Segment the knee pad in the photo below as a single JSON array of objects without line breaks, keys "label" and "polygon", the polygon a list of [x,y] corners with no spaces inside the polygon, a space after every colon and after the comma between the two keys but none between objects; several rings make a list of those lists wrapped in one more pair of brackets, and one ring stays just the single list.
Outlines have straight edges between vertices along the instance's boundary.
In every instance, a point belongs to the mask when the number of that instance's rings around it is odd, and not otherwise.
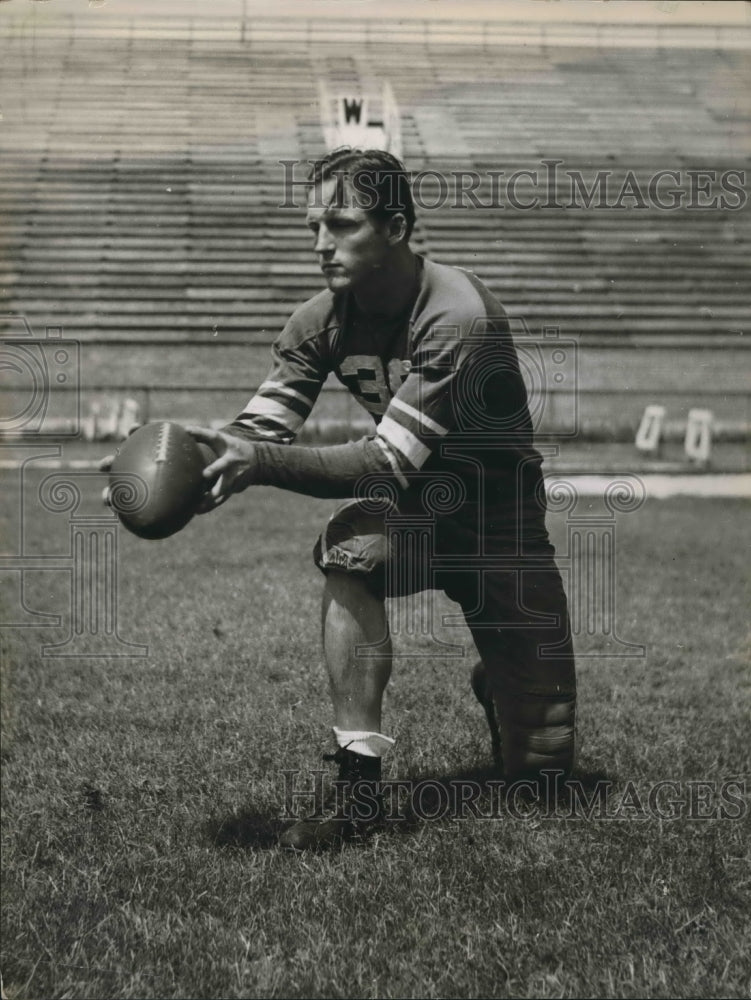
[{"label": "knee pad", "polygon": [[386,570],[391,554],[383,518],[376,514],[363,510],[358,502],[350,502],[337,510],[326,525],[314,548],[314,562],[324,574],[331,570],[354,574],[364,579],[370,590],[379,598],[385,597]]},{"label": "knee pad", "polygon": [[548,696],[507,696],[495,699],[500,725],[505,775],[511,779],[534,776],[544,769],[563,771],[567,776],[571,773],[575,760],[575,726],[576,702],[573,696],[555,699]]}]

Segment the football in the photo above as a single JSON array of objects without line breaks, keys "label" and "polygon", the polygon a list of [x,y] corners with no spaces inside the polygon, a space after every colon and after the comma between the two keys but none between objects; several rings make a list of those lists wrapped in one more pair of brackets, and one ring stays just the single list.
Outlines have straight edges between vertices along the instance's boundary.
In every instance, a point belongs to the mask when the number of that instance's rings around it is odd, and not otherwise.
[{"label": "football", "polygon": [[216,458],[208,446],[199,443],[181,426],[172,422],[154,422],[142,426],[132,433],[116,451],[109,473],[109,502],[124,526],[131,532],[144,539],[164,539],[181,530],[193,517],[197,503],[208,486],[202,470]]}]

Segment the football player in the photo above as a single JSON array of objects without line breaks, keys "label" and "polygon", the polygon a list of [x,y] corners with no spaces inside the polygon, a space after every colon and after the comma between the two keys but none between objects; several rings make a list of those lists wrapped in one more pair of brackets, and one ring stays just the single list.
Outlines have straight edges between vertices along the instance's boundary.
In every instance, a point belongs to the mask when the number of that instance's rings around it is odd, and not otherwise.
[{"label": "football player", "polygon": [[[575,672],[566,599],[545,524],[545,499],[540,456],[534,447],[527,396],[504,309],[482,282],[469,271],[432,262],[409,247],[416,214],[404,165],[386,152],[343,148],[315,163],[308,179],[307,224],[326,288],[296,309],[273,347],[271,372],[241,414],[222,431],[188,428],[219,455],[204,473],[213,484],[202,507],[205,513],[253,484],[267,484],[316,497],[345,499],[324,528],[313,553],[323,575],[323,647],[330,683],[338,777],[353,802],[376,802],[375,809],[340,809],[334,816],[300,820],[282,834],[282,845],[297,850],[333,845],[365,835],[377,822],[382,758],[394,741],[382,732],[381,703],[393,664],[384,598],[439,588],[460,605],[481,657],[471,683],[486,712],[496,753],[508,780],[550,769],[570,773],[575,756]],[[303,447],[292,444],[331,372],[373,418],[373,433],[357,441],[328,447]],[[432,532],[431,551],[420,553],[408,544],[408,526],[428,523]]]}]

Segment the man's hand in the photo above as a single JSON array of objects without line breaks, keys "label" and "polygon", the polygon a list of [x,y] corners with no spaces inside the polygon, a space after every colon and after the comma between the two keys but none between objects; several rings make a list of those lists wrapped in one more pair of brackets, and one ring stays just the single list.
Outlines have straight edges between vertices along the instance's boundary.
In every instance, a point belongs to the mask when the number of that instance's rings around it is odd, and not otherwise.
[{"label": "man's hand", "polygon": [[[115,454],[109,454],[102,459],[98,464],[98,470],[107,474],[110,470],[115,457]],[[110,487],[108,483],[102,490],[102,501],[107,507],[111,506],[110,501]]]},{"label": "man's hand", "polygon": [[250,441],[216,430],[193,426],[189,426],[185,429],[199,442],[208,445],[218,457],[204,469],[204,477],[211,485],[196,510],[197,514],[207,513],[224,503],[232,494],[241,492],[253,482],[252,474],[256,464],[255,447]]}]

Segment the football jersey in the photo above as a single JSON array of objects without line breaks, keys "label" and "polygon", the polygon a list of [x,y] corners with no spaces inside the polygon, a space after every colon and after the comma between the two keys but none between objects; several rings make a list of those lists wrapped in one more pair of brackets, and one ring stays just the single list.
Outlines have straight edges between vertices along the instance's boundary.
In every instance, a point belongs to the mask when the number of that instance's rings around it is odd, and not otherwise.
[{"label": "football jersey", "polygon": [[385,321],[360,313],[352,295],[323,291],[296,309],[272,349],[273,365],[269,375],[232,426],[246,436],[283,444],[291,443],[311,411],[326,379],[332,372],[374,420],[374,440],[385,457],[398,485],[407,495],[441,482],[466,502],[509,513],[520,503],[538,502],[541,496],[541,457],[535,449],[526,392],[508,322],[501,304],[473,273],[424,259],[419,254],[415,296],[401,315]]}]

